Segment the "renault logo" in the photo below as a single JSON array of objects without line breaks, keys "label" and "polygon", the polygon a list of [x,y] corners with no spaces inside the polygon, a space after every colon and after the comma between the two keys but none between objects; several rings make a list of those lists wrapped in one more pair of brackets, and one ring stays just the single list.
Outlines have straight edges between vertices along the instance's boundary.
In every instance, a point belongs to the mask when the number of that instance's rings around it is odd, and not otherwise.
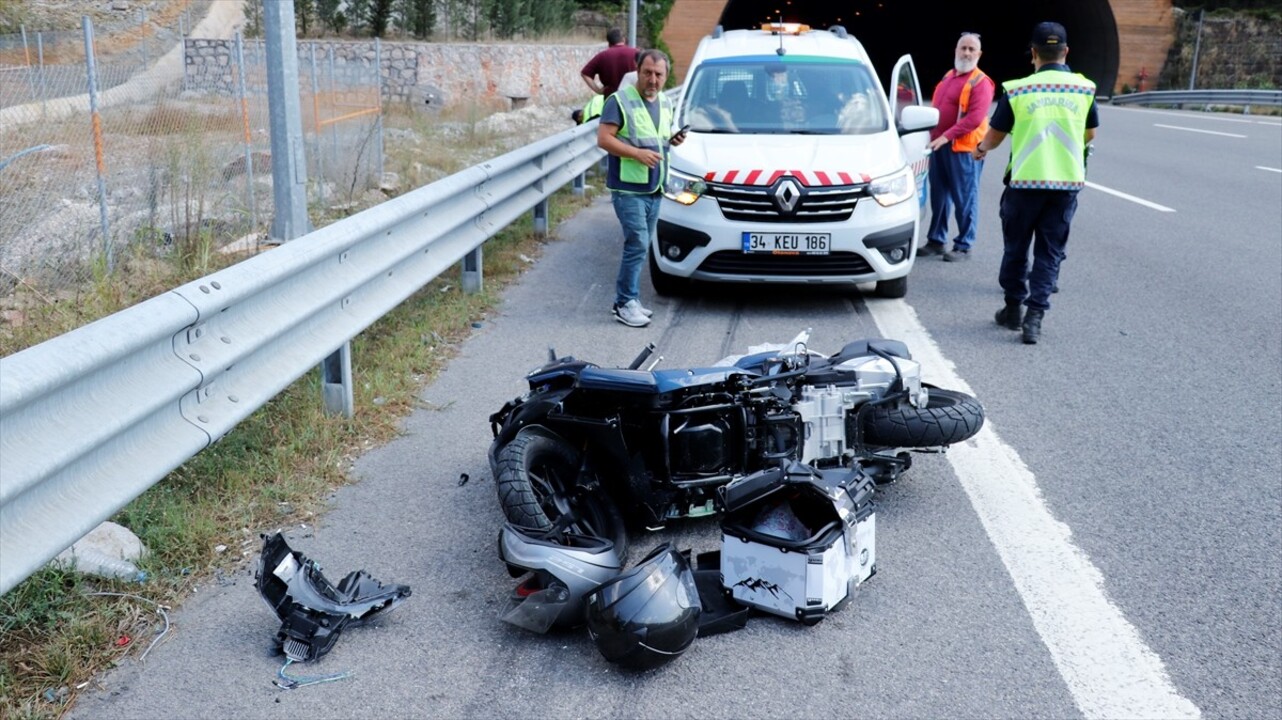
[{"label": "renault logo", "polygon": [[785,178],[776,187],[773,194],[777,205],[782,213],[787,214],[791,214],[797,205],[801,197],[801,189],[793,179]]}]

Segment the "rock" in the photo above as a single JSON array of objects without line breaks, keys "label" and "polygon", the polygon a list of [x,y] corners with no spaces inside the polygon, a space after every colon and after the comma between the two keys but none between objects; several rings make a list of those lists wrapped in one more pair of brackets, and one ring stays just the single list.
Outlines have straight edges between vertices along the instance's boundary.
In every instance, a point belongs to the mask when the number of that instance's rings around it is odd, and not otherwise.
[{"label": "rock", "polygon": [[139,571],[134,563],[146,555],[146,548],[135,534],[121,525],[108,521],[102,523],[56,557],[53,562],[73,567],[78,572],[102,576],[142,581],[146,579],[146,574]]}]

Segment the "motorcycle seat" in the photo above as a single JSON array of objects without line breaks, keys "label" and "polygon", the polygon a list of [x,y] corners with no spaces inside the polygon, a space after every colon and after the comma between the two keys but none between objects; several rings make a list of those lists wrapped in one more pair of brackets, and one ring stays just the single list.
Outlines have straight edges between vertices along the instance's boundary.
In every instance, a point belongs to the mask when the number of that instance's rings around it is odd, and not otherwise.
[{"label": "motorcycle seat", "polygon": [[686,388],[725,382],[731,375],[744,374],[741,368],[726,367],[671,369],[652,371],[632,370],[616,368],[603,368],[592,366],[579,371],[578,388],[647,394],[658,394]]},{"label": "motorcycle seat", "polygon": [[831,358],[835,364],[851,358],[866,356],[874,354],[870,348],[874,348],[890,355],[907,359],[911,359],[911,355],[905,343],[898,340],[882,338],[866,338],[847,343],[842,349]]}]

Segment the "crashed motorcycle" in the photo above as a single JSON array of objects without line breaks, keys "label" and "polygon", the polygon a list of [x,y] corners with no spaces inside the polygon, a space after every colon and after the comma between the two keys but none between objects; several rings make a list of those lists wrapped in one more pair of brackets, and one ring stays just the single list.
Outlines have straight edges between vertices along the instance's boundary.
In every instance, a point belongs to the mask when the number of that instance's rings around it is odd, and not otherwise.
[{"label": "crashed motorcycle", "polygon": [[738,478],[792,459],[819,468],[859,466],[880,484],[893,481],[911,466],[911,451],[936,451],[977,434],[984,420],[982,405],[972,396],[922,383],[921,368],[902,341],[865,338],[850,342],[834,355],[823,355],[807,348],[808,330],[788,343],[725,359],[710,367],[655,370],[654,345],[648,345],[627,368],[606,368],[549,350],[549,362],[527,374],[529,390],[489,417],[494,437],[488,459],[506,520],[523,528],[556,529],[613,540],[617,549],[626,548],[628,525],[655,529],[676,518],[710,515],[718,511],[717,489]]}]

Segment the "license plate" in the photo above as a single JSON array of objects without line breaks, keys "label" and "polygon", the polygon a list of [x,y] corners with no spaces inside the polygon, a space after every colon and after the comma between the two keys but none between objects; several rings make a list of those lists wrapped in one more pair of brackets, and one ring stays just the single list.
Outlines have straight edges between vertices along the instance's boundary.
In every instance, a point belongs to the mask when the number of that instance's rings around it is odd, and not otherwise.
[{"label": "license plate", "polygon": [[742,248],[744,253],[784,255],[827,255],[830,249],[830,233],[759,233],[743,232],[742,237]]}]

